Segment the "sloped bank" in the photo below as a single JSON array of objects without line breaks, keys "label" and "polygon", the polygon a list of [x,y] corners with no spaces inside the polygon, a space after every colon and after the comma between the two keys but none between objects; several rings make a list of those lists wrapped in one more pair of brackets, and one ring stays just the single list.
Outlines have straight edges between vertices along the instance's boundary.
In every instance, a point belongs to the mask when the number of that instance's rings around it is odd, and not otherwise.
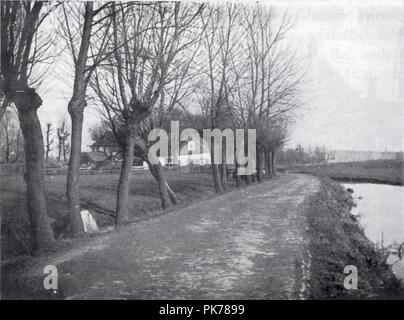
[{"label": "sloped bank", "polygon": [[[308,220],[309,248],[311,259],[309,287],[309,299],[396,299],[403,298],[403,292],[399,281],[395,277],[382,254],[365,235],[355,216],[351,215],[350,210],[354,204],[351,196],[342,186],[328,178],[321,178],[321,183],[320,191],[308,200]],[[358,288],[349,290],[344,288],[344,280],[347,275],[343,272],[346,265],[354,265],[358,271]]]}]

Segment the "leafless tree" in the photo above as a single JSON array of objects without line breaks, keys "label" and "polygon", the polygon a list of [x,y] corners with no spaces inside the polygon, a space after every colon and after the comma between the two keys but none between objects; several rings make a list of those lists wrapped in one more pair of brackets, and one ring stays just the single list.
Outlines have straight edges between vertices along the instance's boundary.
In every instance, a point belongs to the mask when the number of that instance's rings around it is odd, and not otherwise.
[{"label": "leafless tree", "polygon": [[67,123],[65,118],[63,118],[58,128],[57,127],[58,147],[58,152],[57,161],[61,161],[63,154],[63,159],[66,163],[67,157],[68,139],[70,135],[70,134],[67,127]]},{"label": "leafless tree", "polygon": [[[68,174],[67,175],[67,205],[69,213],[69,221],[70,235],[74,237],[84,234],[84,229],[80,214],[79,173],[82,142],[82,131],[84,115],[84,110],[87,104],[86,97],[87,87],[93,71],[102,60],[104,58],[106,45],[108,43],[110,20],[105,14],[109,3],[103,3],[95,4],[91,1],[81,3],[69,2],[65,2],[62,7],[63,16],[60,33],[65,39],[74,67],[73,93],[68,105],[68,109],[71,119],[71,143]],[[63,148],[63,153],[65,157],[67,152]]]},{"label": "leafless tree", "polygon": [[[135,149],[138,154],[147,155],[147,146],[141,135],[142,125],[147,118],[151,116],[158,100],[164,89],[173,79],[178,77],[177,68],[179,67],[183,52],[190,44],[195,42],[193,27],[197,24],[203,5],[187,4],[176,2],[158,2],[156,3],[138,3],[125,7],[112,5],[112,22],[114,55],[108,65],[104,64],[102,70],[96,70],[94,80],[94,88],[115,133],[120,134],[123,153],[123,159],[118,189],[116,221],[117,225],[125,223],[128,219],[128,205],[130,176]],[[156,176],[159,182],[159,189],[164,207],[170,203],[170,197],[161,166],[156,166],[150,169]]]},{"label": "leafless tree", "polygon": [[69,158],[70,152],[70,144],[67,140],[64,145],[63,152],[63,158],[65,162],[67,162]]},{"label": "leafless tree", "polygon": [[281,117],[278,117],[267,122],[266,127],[261,127],[260,131],[260,135],[258,139],[261,152],[259,154],[261,158],[259,162],[259,166],[257,174],[262,176],[262,170],[265,169],[266,174],[269,178],[276,174],[276,153],[279,148],[287,141],[289,132],[289,118],[287,114],[285,114]]},{"label": "leafless tree", "polygon": [[14,109],[9,109],[5,111],[3,118],[0,121],[0,138],[1,136],[0,145],[1,159],[7,163],[14,162],[18,160],[19,147],[20,141],[20,129],[18,123],[18,118],[16,113]]},{"label": "leafless tree", "polygon": [[294,22],[290,16],[274,12],[272,8],[256,7],[244,7],[242,23],[245,35],[243,59],[246,63],[243,69],[237,68],[239,60],[233,60],[232,65],[238,74],[235,90],[229,90],[229,108],[232,114],[232,119],[236,122],[236,126],[246,128],[254,128],[257,132],[257,174],[259,182],[262,177],[262,171],[267,163],[271,164],[270,170],[265,170],[269,174],[274,173],[275,150],[282,142],[287,128],[284,120],[291,115],[294,110],[300,106],[299,93],[303,77],[303,73],[295,56],[288,48],[285,43],[285,39]]},{"label": "leafless tree", "polygon": [[[202,41],[202,58],[204,62],[201,66],[200,74],[199,87],[200,103],[202,116],[207,120],[203,121],[212,129],[217,128],[223,128],[226,124],[228,113],[227,106],[228,92],[236,83],[236,75],[234,68],[242,68],[242,62],[239,66],[230,62],[240,60],[242,50],[243,30],[239,28],[241,15],[240,9],[240,5],[230,3],[222,5],[210,5],[206,13],[203,18],[203,22],[206,26],[204,30],[204,35]],[[214,144],[211,142],[211,157],[213,178],[216,192],[223,192],[225,185],[225,179],[226,175],[222,174],[219,165],[214,163]],[[223,165],[223,174],[227,166]]]},{"label": "leafless tree", "polygon": [[24,138],[26,170],[25,175],[27,186],[26,196],[31,225],[30,230],[31,241],[33,251],[44,248],[54,241],[53,232],[47,215],[44,191],[44,147],[41,126],[37,114],[37,109],[41,106],[42,101],[33,84],[39,84],[32,75],[34,66],[48,58],[50,42],[40,42],[38,37],[40,25],[46,18],[50,11],[42,10],[46,3],[38,1],[2,1],[0,5],[1,13],[1,71],[0,86],[7,100],[13,103],[18,111],[20,126]]},{"label": "leafless tree", "polygon": [[49,158],[49,154],[52,149],[52,145],[54,141],[52,137],[53,129],[52,130],[52,125],[51,123],[47,123],[46,126],[46,139],[45,150],[46,160],[50,159]]}]

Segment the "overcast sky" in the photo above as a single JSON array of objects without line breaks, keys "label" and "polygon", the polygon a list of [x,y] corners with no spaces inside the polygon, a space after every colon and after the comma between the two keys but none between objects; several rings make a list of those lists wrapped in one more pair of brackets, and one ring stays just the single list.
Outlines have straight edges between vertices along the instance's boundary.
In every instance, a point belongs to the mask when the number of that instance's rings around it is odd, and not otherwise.
[{"label": "overcast sky", "polygon": [[[309,81],[304,90],[307,103],[301,111],[291,134],[289,145],[301,144],[307,147],[323,146],[336,150],[388,150],[393,151],[404,150],[403,128],[404,120],[404,94],[399,94],[399,78],[403,79],[400,85],[404,86],[404,75],[399,73],[404,71],[404,57],[400,61],[399,46],[404,46],[404,0],[366,1],[326,1],[295,1],[261,1],[266,4],[271,3],[297,17],[298,21],[291,35],[290,45],[298,50],[300,56],[305,58],[303,63],[308,67],[307,76]],[[53,70],[57,75],[50,75],[46,82],[48,90],[42,93],[43,105],[38,111],[43,126],[48,121],[56,123],[65,115],[68,119],[67,106],[70,90],[62,79],[68,77],[57,68]],[[96,111],[90,106],[85,113],[84,137],[83,148],[90,144],[88,129],[100,120]]]},{"label": "overcast sky", "polygon": [[404,3],[400,1],[288,1],[295,6],[289,7],[292,12],[298,12],[299,22],[294,31],[302,46],[307,48],[310,66],[307,75],[310,81],[307,88],[308,103],[297,122],[291,136],[290,146],[300,143],[306,146],[324,145],[330,149],[347,150],[404,150],[404,102],[403,95],[399,95],[399,80],[401,76],[401,89],[404,94],[404,47],[401,50],[401,61],[399,46],[404,46]]}]

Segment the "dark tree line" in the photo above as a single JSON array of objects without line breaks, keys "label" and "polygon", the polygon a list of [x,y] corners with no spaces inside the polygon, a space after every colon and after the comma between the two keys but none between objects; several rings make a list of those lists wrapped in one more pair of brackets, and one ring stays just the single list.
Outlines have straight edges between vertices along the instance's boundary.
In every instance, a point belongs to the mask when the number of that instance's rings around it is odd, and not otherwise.
[{"label": "dark tree line", "polygon": [[18,116],[15,110],[9,109],[4,112],[3,116],[0,121],[0,135],[2,138],[0,141],[0,162],[11,163],[15,163],[23,160],[23,139],[21,131],[18,122]]},{"label": "dark tree line", "polygon": [[318,146],[313,149],[305,149],[302,145],[298,144],[295,148],[283,148],[279,153],[279,161],[283,164],[306,164],[323,163],[327,161],[327,152],[325,147],[318,147]]}]

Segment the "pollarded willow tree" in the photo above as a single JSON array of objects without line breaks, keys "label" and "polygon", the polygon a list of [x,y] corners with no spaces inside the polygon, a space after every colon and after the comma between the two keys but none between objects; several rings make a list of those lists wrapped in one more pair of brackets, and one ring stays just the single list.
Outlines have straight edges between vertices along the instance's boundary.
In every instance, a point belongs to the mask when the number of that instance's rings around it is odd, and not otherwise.
[{"label": "pollarded willow tree", "polygon": [[52,57],[50,50],[53,44],[52,38],[47,37],[40,29],[42,23],[52,11],[53,5],[49,4],[48,10],[44,10],[46,3],[38,1],[2,1],[0,5],[1,25],[1,81],[0,86],[4,96],[2,103],[13,103],[17,109],[20,125],[24,139],[25,162],[26,168],[24,177],[27,185],[26,195],[30,224],[30,240],[33,252],[48,247],[54,240],[53,233],[47,213],[45,196],[44,175],[44,146],[41,125],[36,112],[43,102],[35,87],[39,84],[39,80],[42,72],[34,68]]},{"label": "pollarded willow tree", "polygon": [[[96,70],[94,75],[93,88],[104,108],[113,130],[120,138],[123,151],[123,157],[118,189],[116,213],[116,225],[125,224],[129,218],[128,206],[129,202],[130,176],[135,150],[135,146],[143,152],[147,151],[141,132],[144,121],[151,116],[160,96],[173,77],[178,77],[177,68],[184,57],[182,53],[195,41],[195,30],[198,26],[200,14],[205,5],[187,4],[176,2],[136,2],[124,7],[123,4],[112,4],[110,13],[112,24],[112,39],[113,57]],[[169,204],[166,181],[162,179],[162,172],[157,165],[156,171],[160,192],[165,203]]]},{"label": "pollarded willow tree", "polygon": [[238,68],[239,60],[232,61],[233,70],[237,75],[236,80],[237,84],[233,90],[229,90],[229,109],[236,127],[257,129],[257,172],[258,180],[262,180],[262,172],[265,167],[268,175],[274,174],[275,150],[285,141],[287,133],[287,119],[293,115],[293,111],[301,105],[299,97],[303,74],[295,54],[288,49],[286,38],[294,22],[288,15],[277,13],[271,8],[257,6],[253,7],[243,7],[242,22],[245,38],[243,42],[244,49],[242,58],[245,63],[244,68]]},{"label": "pollarded willow tree", "polygon": [[[71,120],[71,142],[66,192],[67,192],[67,207],[69,215],[69,234],[74,237],[84,234],[84,229],[80,214],[80,195],[79,174],[82,143],[82,134],[84,115],[84,110],[87,105],[87,101],[86,97],[88,84],[96,67],[113,52],[107,50],[107,45],[111,37],[109,30],[111,25],[110,17],[107,10],[111,5],[111,3],[95,3],[88,1],[80,3],[71,1],[63,3],[61,10],[61,20],[59,33],[65,40],[68,51],[72,61],[73,77],[73,86],[72,95],[68,105],[68,110]],[[67,150],[63,150],[65,155]]]},{"label": "pollarded willow tree", "polygon": [[[161,162],[152,163],[149,157],[149,151],[154,142],[149,141],[150,133],[157,129],[161,138],[162,131],[159,129],[164,129],[171,137],[169,147],[173,152],[180,151],[174,140],[179,139],[174,132],[171,132],[171,121],[183,121],[183,115],[179,106],[183,103],[187,103],[191,97],[194,90],[192,80],[196,76],[197,68],[195,68],[195,57],[200,53],[200,41],[202,34],[203,26],[200,19],[189,29],[183,43],[185,45],[181,50],[177,52],[170,71],[165,80],[165,84],[160,94],[159,99],[153,108],[150,116],[141,123],[138,133],[138,137],[135,143],[135,154],[148,164],[151,173],[158,183],[159,192],[162,203],[162,207],[165,209],[178,203],[177,197],[174,191],[170,186],[167,180],[166,175]],[[178,165],[177,155],[172,154],[171,162]]]},{"label": "pollarded willow tree", "polygon": [[270,177],[276,175],[276,153],[278,150],[288,139],[290,122],[292,117],[286,113],[282,116],[278,116],[273,119],[269,119],[265,125],[260,128],[260,135],[258,140],[260,144],[260,148],[259,156],[262,158],[258,161],[259,165],[257,170],[257,174],[262,180],[263,170],[265,170],[267,176]]},{"label": "pollarded willow tree", "polygon": [[[159,99],[152,111],[151,115],[141,123],[138,132],[138,137],[135,143],[135,154],[148,164],[151,173],[158,183],[159,192],[162,203],[162,207],[165,209],[178,203],[177,197],[174,191],[170,186],[168,182],[161,162],[156,163],[152,163],[149,157],[149,151],[154,142],[149,141],[149,136],[152,131],[162,129],[171,134],[174,139],[180,137],[175,137],[175,133],[171,133],[171,121],[177,121],[181,120],[181,114],[176,107],[186,96],[190,94],[191,88],[187,85],[188,81],[194,75],[190,71],[190,67],[194,57],[198,51],[194,46],[191,51],[186,50],[181,58],[176,61],[176,67],[170,72],[170,76],[167,80]],[[170,143],[170,148],[174,150],[176,147]],[[173,163],[176,156],[174,154]]]},{"label": "pollarded willow tree", "polygon": [[[199,104],[203,121],[201,121],[211,129],[222,128],[227,126],[229,122],[228,101],[228,92],[234,88],[237,83],[237,77],[243,67],[243,45],[244,33],[241,27],[241,5],[228,3],[223,5],[211,5],[207,8],[206,13],[203,17],[204,30],[203,30],[201,55],[199,57],[201,62],[200,72],[200,76],[198,80],[198,94]],[[214,163],[214,144],[211,140],[211,164],[214,183],[216,192],[223,192],[225,185],[224,175],[222,175],[219,164]],[[238,64],[233,62],[238,60]]]}]

